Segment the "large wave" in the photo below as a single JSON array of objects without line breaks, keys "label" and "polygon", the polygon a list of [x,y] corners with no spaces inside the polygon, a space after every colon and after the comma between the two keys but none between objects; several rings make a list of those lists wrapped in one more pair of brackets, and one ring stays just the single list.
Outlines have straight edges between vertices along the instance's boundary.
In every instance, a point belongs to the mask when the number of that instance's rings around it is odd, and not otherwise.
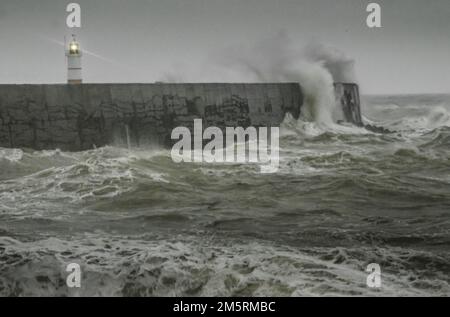
[{"label": "large wave", "polygon": [[355,82],[353,66],[354,62],[337,49],[322,44],[312,43],[302,48],[285,32],[280,32],[274,36],[269,37],[248,46],[233,46],[212,54],[210,60],[205,61],[207,70],[199,74],[185,72],[182,76],[166,75],[163,79],[177,82],[182,80],[196,82],[200,81],[249,82],[296,82],[301,84],[305,97],[305,103],[302,108],[301,121],[314,122],[324,130],[335,127],[336,112],[341,110],[335,105],[334,82]]}]

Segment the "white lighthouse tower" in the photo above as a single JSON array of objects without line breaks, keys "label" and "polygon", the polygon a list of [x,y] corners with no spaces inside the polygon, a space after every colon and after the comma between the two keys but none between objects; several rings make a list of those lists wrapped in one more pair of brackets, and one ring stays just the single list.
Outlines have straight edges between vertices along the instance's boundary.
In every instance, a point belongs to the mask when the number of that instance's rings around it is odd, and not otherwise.
[{"label": "white lighthouse tower", "polygon": [[72,39],[66,48],[66,52],[68,69],[68,84],[82,84],[82,54],[80,45],[77,41],[75,35],[72,35]]}]

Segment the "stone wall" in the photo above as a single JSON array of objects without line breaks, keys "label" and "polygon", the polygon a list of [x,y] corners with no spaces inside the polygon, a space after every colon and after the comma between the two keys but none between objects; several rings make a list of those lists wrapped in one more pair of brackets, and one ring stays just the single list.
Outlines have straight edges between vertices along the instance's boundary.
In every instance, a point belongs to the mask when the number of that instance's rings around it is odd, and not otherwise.
[{"label": "stone wall", "polygon": [[298,117],[303,100],[302,92],[299,84],[288,83],[284,84],[94,84],[72,85],[0,85],[0,147],[43,149],[59,149],[67,151],[78,151],[111,144],[124,143],[127,129],[133,146],[148,144],[169,144],[172,129],[178,126],[192,127],[194,119],[203,118],[205,126],[278,126],[282,121],[286,112],[290,112],[294,117]]}]

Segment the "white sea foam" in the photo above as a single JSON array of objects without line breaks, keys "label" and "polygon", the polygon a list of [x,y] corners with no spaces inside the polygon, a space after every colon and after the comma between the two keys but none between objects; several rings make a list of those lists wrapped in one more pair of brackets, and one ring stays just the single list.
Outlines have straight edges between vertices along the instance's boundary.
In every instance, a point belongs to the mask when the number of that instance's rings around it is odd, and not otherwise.
[{"label": "white sea foam", "polygon": [[[120,237],[107,239],[91,235],[82,240],[68,241],[53,238],[32,243],[22,243],[12,239],[0,237],[0,247],[4,248],[2,259],[14,256],[16,260],[7,264],[0,259],[0,295],[9,295],[17,291],[23,296],[187,296],[313,296],[322,295],[396,296],[448,295],[450,288],[443,280],[421,278],[405,266],[404,257],[429,257],[425,252],[403,252],[399,250],[372,249],[314,248],[297,249],[255,242],[245,243],[221,244],[214,238],[201,241],[184,236],[184,242],[165,240],[126,240]],[[382,258],[398,267],[400,276],[384,272],[382,289],[374,290],[366,287],[365,258]],[[66,264],[75,262],[81,264],[83,277],[80,290],[70,290],[64,285]],[[411,280],[415,279],[420,288],[411,287]]]}]

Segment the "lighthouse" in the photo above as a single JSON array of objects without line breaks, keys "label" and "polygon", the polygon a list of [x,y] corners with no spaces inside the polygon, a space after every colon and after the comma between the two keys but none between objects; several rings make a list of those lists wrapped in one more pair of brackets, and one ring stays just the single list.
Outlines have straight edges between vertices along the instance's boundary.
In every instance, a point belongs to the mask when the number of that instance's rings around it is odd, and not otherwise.
[{"label": "lighthouse", "polygon": [[66,48],[67,63],[68,69],[68,84],[82,84],[82,55],[81,48],[79,43],[76,39],[75,35],[72,35],[72,39]]}]

